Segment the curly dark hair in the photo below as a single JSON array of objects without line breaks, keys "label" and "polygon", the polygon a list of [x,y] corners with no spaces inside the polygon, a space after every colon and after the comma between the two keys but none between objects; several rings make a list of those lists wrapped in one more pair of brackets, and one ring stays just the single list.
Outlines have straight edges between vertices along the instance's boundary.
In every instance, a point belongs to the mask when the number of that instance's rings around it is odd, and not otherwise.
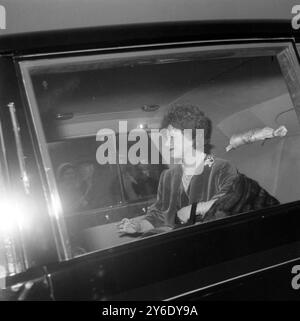
[{"label": "curly dark hair", "polygon": [[164,117],[162,123],[162,128],[166,128],[170,125],[175,128],[182,130],[187,129],[192,129],[193,147],[197,149],[196,142],[196,129],[204,129],[204,152],[209,153],[212,147],[210,143],[211,134],[212,130],[212,122],[197,105],[184,103],[186,104],[172,104],[169,110]]}]

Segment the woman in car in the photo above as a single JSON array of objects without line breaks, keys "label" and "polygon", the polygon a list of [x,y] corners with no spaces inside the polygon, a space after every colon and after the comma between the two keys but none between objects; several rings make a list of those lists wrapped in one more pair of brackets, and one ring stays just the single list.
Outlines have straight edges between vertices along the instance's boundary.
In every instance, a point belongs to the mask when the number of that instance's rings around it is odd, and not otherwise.
[{"label": "woman in car", "polygon": [[[159,228],[166,230],[182,225],[219,219],[234,214],[279,204],[279,202],[253,180],[240,173],[230,162],[210,155],[210,141],[212,126],[210,119],[206,117],[199,107],[191,104],[173,105],[163,120],[163,128],[166,128],[167,136],[165,145],[170,150],[177,165],[161,173],[156,202],[148,210],[143,218],[123,219],[119,225],[119,231],[125,234],[144,233]],[[203,141],[197,139],[197,129],[202,129],[204,134]],[[186,129],[190,129],[190,135],[184,134]]]}]

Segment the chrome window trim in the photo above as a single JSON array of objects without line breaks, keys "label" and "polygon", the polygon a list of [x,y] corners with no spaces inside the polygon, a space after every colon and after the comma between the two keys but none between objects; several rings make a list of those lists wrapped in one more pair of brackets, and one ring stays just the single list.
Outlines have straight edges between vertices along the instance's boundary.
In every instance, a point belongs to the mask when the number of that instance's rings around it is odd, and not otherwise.
[{"label": "chrome window trim", "polygon": [[2,121],[0,117],[0,191],[2,194],[6,190],[8,186],[7,186],[9,182],[8,181],[9,174],[8,173],[8,167],[7,156],[3,131]]},{"label": "chrome window trim", "polygon": [[[72,60],[70,61],[70,57],[53,57],[49,59],[44,58],[33,60],[24,60],[20,61],[20,63],[22,74],[24,74],[24,69],[34,67],[49,67],[56,66],[59,64],[72,64],[82,62],[96,61],[100,57],[99,61],[104,62],[113,59],[135,58],[136,57],[140,58],[149,56],[153,57],[154,56],[165,55],[174,53],[174,54],[197,53],[204,52],[209,50],[212,51],[224,49],[228,50],[239,49],[264,49],[278,47],[286,48],[291,46],[291,43],[286,41],[282,42],[277,42],[255,43],[257,42],[246,43],[232,44],[232,40],[231,43],[224,45],[217,44],[208,46],[204,45],[198,46],[188,46],[171,48],[155,49],[151,50],[131,51],[116,53],[106,53],[91,55],[75,56],[71,58]],[[191,49],[187,53],[187,48]]]},{"label": "chrome window trim", "polygon": [[162,47],[191,46],[198,45],[202,46],[208,44],[206,45],[221,43],[231,43],[236,42],[240,43],[259,42],[282,41],[295,41],[295,37],[273,37],[269,38],[240,38],[208,40],[197,41],[175,42],[159,43],[138,45],[134,46],[135,45],[129,46],[121,46],[109,47],[94,49],[89,49],[66,51],[61,51],[45,53],[34,54],[20,55],[15,57],[22,60],[34,58],[52,57],[56,55],[84,54],[95,53],[99,52],[100,53],[109,51],[132,50],[144,49]]},{"label": "chrome window trim", "polygon": [[[44,168],[48,184],[49,185],[50,195],[45,195],[50,218],[56,244],[58,256],[60,260],[67,260],[71,258],[71,251],[65,223],[62,216],[62,210],[61,206],[56,182],[54,174],[49,174],[51,171],[51,163],[49,154],[47,149],[46,142],[43,129],[38,110],[31,107],[30,101],[28,96],[27,96],[28,102],[30,106],[30,110],[35,130],[39,144],[39,146],[43,161],[43,168]],[[25,88],[26,88],[25,79],[23,78]],[[58,236],[56,232],[56,231],[58,231]],[[35,101],[36,107],[37,105]]]}]

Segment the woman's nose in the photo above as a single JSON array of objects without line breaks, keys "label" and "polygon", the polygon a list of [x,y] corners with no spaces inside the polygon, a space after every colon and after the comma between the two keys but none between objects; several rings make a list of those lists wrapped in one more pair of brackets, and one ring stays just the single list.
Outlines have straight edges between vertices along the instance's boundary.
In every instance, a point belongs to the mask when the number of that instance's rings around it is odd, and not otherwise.
[{"label": "woman's nose", "polygon": [[172,148],[174,147],[174,138],[171,136],[167,138],[165,145],[166,147],[171,149]]}]

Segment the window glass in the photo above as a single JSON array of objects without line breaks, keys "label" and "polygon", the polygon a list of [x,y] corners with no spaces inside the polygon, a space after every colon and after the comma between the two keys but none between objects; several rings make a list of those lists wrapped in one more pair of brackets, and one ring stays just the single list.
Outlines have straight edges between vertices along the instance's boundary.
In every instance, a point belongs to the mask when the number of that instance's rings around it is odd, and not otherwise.
[{"label": "window glass", "polygon": [[[125,194],[125,198],[127,202],[131,202],[138,201],[144,199],[151,199],[155,200],[160,176],[163,170],[168,168],[167,165],[163,164],[161,158],[159,164],[151,164],[151,150],[159,156],[159,151],[153,143],[151,139],[148,134],[148,157],[145,163],[132,164],[130,163],[121,165],[121,171],[124,187]],[[134,143],[129,142],[127,150],[126,149],[127,155]]]},{"label": "window glass", "polygon": [[129,164],[122,167],[122,175],[124,182],[126,198],[129,202],[130,201],[141,199],[151,196],[155,198],[157,191],[161,169],[163,169],[163,166],[155,165],[142,165],[144,164],[132,165]]},{"label": "window glass", "polygon": [[[235,215],[299,200],[300,194],[295,185],[300,178],[299,131],[299,68],[291,46],[286,43],[268,43],[186,48],[57,58],[21,62],[21,69],[36,128],[40,142],[44,166],[48,171],[49,188],[58,191],[63,211],[75,250],[74,255],[110,247],[191,224],[201,224]],[[197,141],[195,131],[191,131],[191,136],[183,136],[184,129],[203,129],[202,145]],[[151,135],[156,132],[167,126],[167,131],[158,142]],[[197,164],[191,172],[187,161],[196,155]],[[192,147],[190,157],[186,148],[185,142],[191,142]],[[167,149],[171,154],[170,161],[163,153]],[[178,164],[178,159],[183,160],[183,164]]]},{"label": "window glass", "polygon": [[122,202],[121,189],[117,165],[109,165],[111,164],[99,165],[94,157],[99,143],[92,137],[86,138],[72,139],[49,143],[49,151],[55,174],[58,188],[64,210],[67,215],[73,215],[77,213],[117,205]]}]

